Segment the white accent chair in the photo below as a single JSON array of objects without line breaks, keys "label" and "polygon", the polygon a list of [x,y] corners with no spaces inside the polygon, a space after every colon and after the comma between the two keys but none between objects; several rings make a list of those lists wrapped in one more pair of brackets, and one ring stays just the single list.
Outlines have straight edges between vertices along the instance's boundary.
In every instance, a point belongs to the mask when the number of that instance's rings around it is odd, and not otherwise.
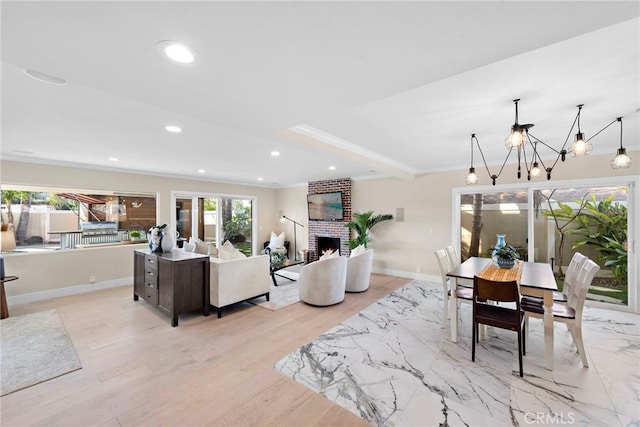
[{"label": "white accent chair", "polygon": [[373,249],[367,249],[366,252],[347,258],[347,267],[346,292],[361,292],[366,291],[369,287],[372,268],[373,257],[374,253]]},{"label": "white accent chair", "polygon": [[336,256],[314,262],[306,265],[301,268],[299,278],[299,294],[300,300],[308,304],[318,306],[326,306],[336,304],[342,302],[345,296],[347,269],[347,257]]},{"label": "white accent chair", "polygon": [[[596,263],[588,258],[578,273],[576,280],[571,287],[571,294],[569,295],[567,304],[558,302],[554,302],[553,307],[553,316],[555,322],[562,322],[566,324],[570,332],[578,353],[579,353],[584,367],[588,369],[588,363],[585,351],[582,334],[582,314],[587,293],[593,279],[600,268]],[[523,349],[526,350],[527,334],[529,317],[543,318],[544,314],[544,306],[540,304],[522,303],[521,308],[525,315],[524,319],[523,338],[524,344]]]}]

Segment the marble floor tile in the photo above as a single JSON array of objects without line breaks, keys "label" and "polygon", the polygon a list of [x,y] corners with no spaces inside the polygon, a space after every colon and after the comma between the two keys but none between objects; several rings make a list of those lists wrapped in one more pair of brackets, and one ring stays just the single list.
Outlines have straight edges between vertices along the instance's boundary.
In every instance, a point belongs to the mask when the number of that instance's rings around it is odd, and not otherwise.
[{"label": "marble floor tile", "polygon": [[375,425],[382,426],[567,425],[640,425],[640,323],[638,315],[593,308],[586,309],[583,320],[584,338],[590,368],[584,368],[565,325],[554,324],[554,371],[544,368],[544,345],[542,321],[531,318],[528,333],[527,353],[524,359],[524,378],[519,377],[517,336],[514,332],[487,327],[486,338],[476,345],[476,362],[471,362],[471,304],[461,304],[459,311],[459,335],[457,344],[450,341],[448,324],[442,327],[442,287],[436,284],[413,281],[357,314],[276,363],[276,369]]}]

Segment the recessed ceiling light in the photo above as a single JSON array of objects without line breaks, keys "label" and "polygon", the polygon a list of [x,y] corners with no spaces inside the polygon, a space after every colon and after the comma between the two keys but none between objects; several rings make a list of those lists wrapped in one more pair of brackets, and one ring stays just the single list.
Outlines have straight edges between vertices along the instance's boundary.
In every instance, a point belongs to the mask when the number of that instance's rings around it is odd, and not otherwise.
[{"label": "recessed ceiling light", "polygon": [[157,48],[160,53],[167,58],[182,65],[194,65],[200,62],[199,59],[200,58],[196,51],[189,47],[181,43],[174,41],[165,40],[158,43]]},{"label": "recessed ceiling light", "polygon": [[35,70],[25,69],[24,71],[26,75],[36,80],[50,84],[65,86],[68,82],[64,79],[36,71]]},{"label": "recessed ceiling light", "polygon": [[183,129],[179,127],[174,125],[169,125],[164,128],[169,132],[174,133],[180,133],[182,130]]},{"label": "recessed ceiling light", "polygon": [[278,151],[271,151],[270,155],[274,157],[276,157],[280,156],[280,152]]},{"label": "recessed ceiling light", "polygon": [[262,181],[265,179],[262,177],[258,177],[257,179],[258,181]]},{"label": "recessed ceiling light", "polygon": [[206,171],[203,169],[198,169],[197,172],[201,174],[204,174]]},{"label": "recessed ceiling light", "polygon": [[119,158],[115,157],[109,157],[108,161],[109,160],[115,162],[119,161]]},{"label": "recessed ceiling light", "polygon": [[329,166],[329,170],[336,170],[336,167],[334,166]]}]

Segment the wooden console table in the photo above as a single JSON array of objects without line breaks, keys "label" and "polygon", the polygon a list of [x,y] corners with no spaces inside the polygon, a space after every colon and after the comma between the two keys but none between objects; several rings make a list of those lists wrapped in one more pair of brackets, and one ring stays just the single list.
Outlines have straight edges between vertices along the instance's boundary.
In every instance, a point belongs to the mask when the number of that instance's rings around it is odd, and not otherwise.
[{"label": "wooden console table", "polygon": [[210,267],[209,256],[176,250],[159,253],[153,253],[148,249],[134,251],[134,279],[133,300],[137,301],[140,296],[158,310],[170,316],[172,326],[178,326],[178,315],[182,313],[202,309],[204,317],[209,315],[210,297]]}]

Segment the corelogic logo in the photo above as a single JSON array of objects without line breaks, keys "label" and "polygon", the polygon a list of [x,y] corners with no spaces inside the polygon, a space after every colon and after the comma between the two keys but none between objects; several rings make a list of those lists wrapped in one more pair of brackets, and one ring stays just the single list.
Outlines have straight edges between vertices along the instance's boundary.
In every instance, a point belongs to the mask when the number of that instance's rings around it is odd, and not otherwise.
[{"label": "corelogic logo", "polygon": [[557,425],[570,425],[576,423],[572,412],[567,413],[569,414],[559,413],[528,412],[524,416],[524,421],[526,424]]}]

